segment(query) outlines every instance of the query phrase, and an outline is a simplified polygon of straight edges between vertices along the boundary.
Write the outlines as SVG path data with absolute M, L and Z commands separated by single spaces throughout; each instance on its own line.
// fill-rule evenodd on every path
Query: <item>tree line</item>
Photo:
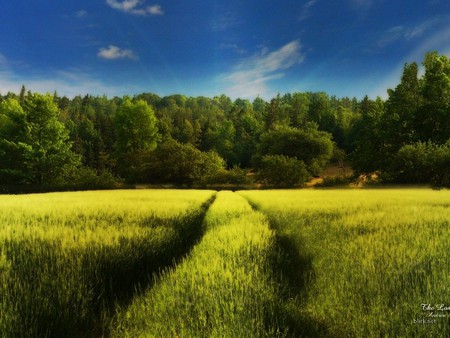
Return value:
M 0 183 L 5 189 L 28 188 L 32 190 L 102 188 L 112 187 L 119 182 L 189 185 L 262 183 L 271 186 L 297 186 L 317 174 L 331 161 L 350 160 L 356 174 L 378 172 L 384 182 L 417 183 L 429 183 L 446 186 L 450 185 L 450 62 L 447 57 L 436 53 L 427 53 L 423 62 L 424 74 L 419 76 L 419 67 L 416 63 L 406 64 L 399 85 L 394 89 L 388 89 L 388 100 L 376 99 L 337 98 L 322 92 L 301 92 L 278 95 L 267 102 L 259 97 L 251 101 L 242 99 L 232 100 L 224 95 L 211 98 L 174 95 L 163 97 L 150 93 L 144 93 L 133 97 L 77 96 L 71 99 L 64 96 L 34 93 L 23 87 L 20 93 L 8 93 L 0 97 Z

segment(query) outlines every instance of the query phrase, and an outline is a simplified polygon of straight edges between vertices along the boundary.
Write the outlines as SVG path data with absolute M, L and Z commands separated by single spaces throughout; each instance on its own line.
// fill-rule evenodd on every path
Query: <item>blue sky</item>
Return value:
M 80 0 L 76 1 L 48 0 L 1 0 L 0 23 L 0 93 L 11 91 L 18 92 L 22 84 L 33 91 L 54 92 L 71 97 L 84 94 L 118 96 L 152 92 L 162 96 L 179 93 L 191 96 L 213 96 L 224 93 L 234 99 L 238 97 L 252 99 L 258 96 L 268 99 L 279 93 L 302 91 L 322 91 L 341 97 L 386 96 L 386 89 L 398 84 L 404 62 L 422 62 L 425 52 L 434 50 L 450 56 L 450 0 L 340 0 L 336 1 L 316 0 L 245 0 Z

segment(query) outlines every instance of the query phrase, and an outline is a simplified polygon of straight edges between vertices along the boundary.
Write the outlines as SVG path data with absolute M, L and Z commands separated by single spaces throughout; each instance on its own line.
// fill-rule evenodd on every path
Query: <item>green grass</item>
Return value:
M 223 192 L 175 190 L 148 190 L 60 193 L 0 197 L 0 337 L 199 337 L 450 337 L 450 192 L 424 189 L 377 189 L 373 190 L 295 190 Z M 434 310 L 421 308 L 428 303 Z M 437 310 L 440 303 L 448 309 Z
M 113 325 L 113 337 L 273 337 L 283 335 L 282 328 L 278 319 L 278 285 L 273 277 L 271 268 L 277 253 L 274 233 L 269 229 L 267 221 L 261 213 L 255 212 L 243 198 L 230 192 L 219 192 L 216 200 L 207 213 L 205 220 L 206 233 L 201 241 L 184 261 L 176 267 L 165 272 L 155 286 L 140 297 L 135 298 L 130 307 L 120 309 L 116 320 Z
M 297 328 L 297 335 L 344 337 L 445 337 L 450 335 L 450 311 L 423 311 L 422 304 L 445 304 L 450 305 L 450 254 L 448 247 L 450 240 L 450 192 L 421 189 L 399 189 L 395 190 L 346 190 L 258 191 L 240 192 L 258 209 L 267 214 L 289 258 L 284 264 L 284 274 L 290 282 L 292 300 L 285 302 L 285 307 L 295 321 L 302 324 L 303 328 Z M 428 317 L 431 313 L 443 315 L 444 318 Z M 416 322 L 424 319 L 433 322 L 425 324 Z
M 0 196 L 0 337 L 41 337 L 84 336 L 100 335 L 114 303 L 128 300 L 138 283 L 149 283 L 149 275 L 172 263 L 173 259 L 182 254 L 201 236 L 201 224 L 204 213 L 214 193 L 210 191 L 162 191 L 117 191 L 43 194 L 15 196 Z

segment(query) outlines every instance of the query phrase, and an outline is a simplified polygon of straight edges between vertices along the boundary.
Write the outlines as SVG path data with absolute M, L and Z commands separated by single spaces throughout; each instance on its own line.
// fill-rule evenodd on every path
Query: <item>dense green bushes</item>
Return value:
M 431 142 L 418 142 L 410 145 L 406 145 L 399 149 L 391 170 L 386 173 L 395 181 L 405 183 L 431 184 L 437 186 L 441 186 L 450 187 L 450 140 L 442 145 L 438 145 Z
M 259 169 L 256 176 L 257 180 L 270 186 L 285 187 L 297 186 L 306 182 L 310 176 L 303 161 L 299 161 L 295 157 L 291 157 L 280 155 L 266 155 L 260 160 Z

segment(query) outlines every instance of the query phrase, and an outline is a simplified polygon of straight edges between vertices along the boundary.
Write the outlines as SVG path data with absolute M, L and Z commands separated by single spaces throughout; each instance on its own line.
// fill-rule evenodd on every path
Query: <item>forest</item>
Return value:
M 256 183 L 269 187 L 300 187 L 312 177 L 317 175 L 331 162 L 341 163 L 345 161 L 351 164 L 355 176 L 376 173 L 381 183 L 426 184 L 441 187 L 450 187 L 450 58 L 435 52 L 426 53 L 421 67 L 416 63 L 405 64 L 399 84 L 388 92 L 387 99 L 353 98 L 338 98 L 323 92 L 300 92 L 281 94 L 267 101 L 259 97 L 251 101 L 243 99 L 232 100 L 224 94 L 212 98 L 172 95 L 163 97 L 150 93 L 112 98 L 88 95 L 70 98 L 53 94 L 32 93 L 23 86 L 20 92 L 0 95 L 0 192 L 20 192 L 112 188 L 127 184 L 168 184 L 179 187 L 198 187 L 216 184 L 250 185 Z

